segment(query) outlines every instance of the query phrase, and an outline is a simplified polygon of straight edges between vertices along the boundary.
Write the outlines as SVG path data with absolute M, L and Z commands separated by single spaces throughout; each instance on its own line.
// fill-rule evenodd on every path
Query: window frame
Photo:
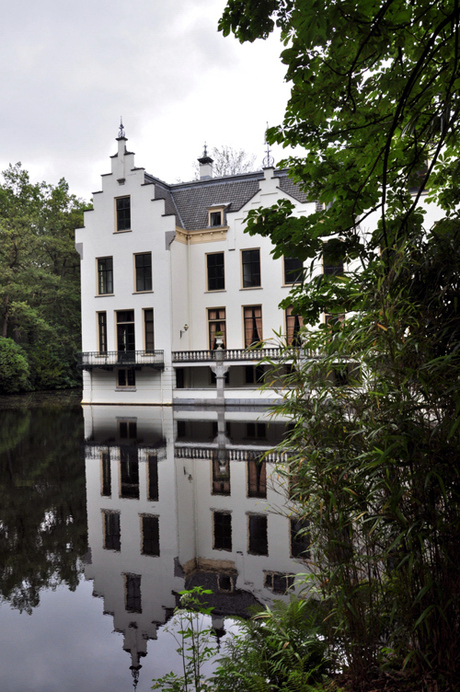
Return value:
M 97 311 L 97 327 L 98 349 L 98 354 L 101 356 L 105 356 L 108 351 L 108 340 L 107 317 L 107 311 Z
M 213 550 L 220 550 L 228 552 L 232 552 L 233 541 L 232 530 L 232 515 L 231 511 L 221 510 L 213 510 L 213 519 L 212 523 L 213 529 L 213 540 L 212 542 Z M 223 535 L 223 530 L 217 538 L 216 534 L 216 517 L 229 517 L 228 525 L 229 535 Z
M 297 317 L 299 324 L 299 330 L 304 326 L 303 317 L 300 315 L 292 312 L 294 307 L 290 306 L 285 310 L 286 343 L 288 347 L 300 347 L 302 343 L 295 343 L 300 332 L 296 331 L 296 327 L 295 322 Z
M 140 514 L 141 551 L 141 554 L 152 557 L 160 557 L 160 535 L 159 516 L 150 514 Z M 148 522 L 155 528 L 153 532 L 154 536 L 149 538 L 145 535 Z M 155 547 L 151 550 L 146 549 L 149 543 Z
M 256 289 L 261 288 L 262 284 L 261 268 L 260 247 L 258 248 L 246 248 L 241 250 L 240 260 L 241 264 L 241 283 L 242 289 Z M 249 253 L 254 253 L 257 252 L 258 256 L 257 261 L 253 260 L 245 261 L 245 255 L 249 257 Z M 249 267 L 249 273 L 252 278 L 247 279 L 246 274 L 245 267 Z M 253 271 L 252 267 L 258 264 L 258 273 Z M 254 283 L 256 282 L 258 277 L 258 283 Z
M 125 389 L 135 390 L 136 386 L 135 368 L 117 368 L 117 374 L 116 385 L 118 389 L 127 390 Z M 124 383 L 121 382 L 121 373 L 124 373 Z
M 206 291 L 210 292 L 225 291 L 225 253 L 222 251 L 218 252 L 206 253 Z M 215 270 L 217 266 L 213 267 L 210 267 L 210 257 L 217 257 L 222 256 L 222 263 L 221 267 L 222 271 L 222 276 L 218 276 L 210 277 L 210 268 Z M 222 280 L 222 286 L 211 288 L 210 284 L 211 280 L 214 281 Z
M 119 197 L 115 197 L 114 201 L 115 207 L 115 232 L 118 233 L 127 232 L 131 231 L 131 195 L 124 195 Z M 124 207 L 120 204 L 124 200 L 128 200 L 128 205 Z
M 283 281 L 286 286 L 302 283 L 304 265 L 302 261 L 297 258 L 293 257 L 289 257 L 283 256 Z M 289 262 L 299 262 L 297 269 L 293 268 L 289 268 L 285 265 Z M 288 274 L 294 274 L 297 270 L 297 276 L 293 279 L 288 279 Z
M 152 252 L 144 252 L 142 253 L 136 253 L 133 255 L 134 259 L 134 293 L 142 293 L 153 292 L 153 281 L 152 258 Z M 138 266 L 138 258 L 142 258 L 149 257 L 151 261 L 149 265 Z M 139 288 L 140 282 L 145 288 Z M 146 288 L 145 285 L 150 286 Z
M 155 349 L 155 340 L 154 317 L 154 308 L 143 308 L 143 321 L 144 353 L 154 353 Z M 151 313 L 151 321 L 147 319 L 147 315 Z M 148 327 L 151 323 L 151 335 Z M 151 343 L 149 342 L 151 337 Z
M 113 256 L 97 257 L 96 260 L 97 284 L 97 295 L 99 296 L 114 295 L 114 283 L 113 260 Z M 110 268 L 101 266 L 102 264 L 110 259 Z
M 262 304 L 257 305 L 250 305 L 242 306 L 243 314 L 243 340 L 244 348 L 246 349 L 263 341 L 263 331 L 262 308 Z M 260 310 L 260 314 L 259 316 L 252 314 L 250 316 L 246 316 L 246 312 L 250 310 Z M 257 342 L 252 338 L 254 335 L 254 325 L 253 320 L 257 320 L 255 325 L 258 337 Z
M 223 347 L 226 348 L 226 307 L 214 307 L 212 308 L 207 308 L 207 326 L 208 338 L 209 350 L 216 350 L 213 346 L 213 342 L 216 339 L 215 334 L 220 331 L 223 333 L 222 339 L 223 341 Z M 223 313 L 223 317 L 219 317 L 213 318 L 210 317 L 211 312 L 220 312 L 221 310 Z M 223 324 L 224 329 L 212 329 L 212 325 L 218 325 L 221 327 Z

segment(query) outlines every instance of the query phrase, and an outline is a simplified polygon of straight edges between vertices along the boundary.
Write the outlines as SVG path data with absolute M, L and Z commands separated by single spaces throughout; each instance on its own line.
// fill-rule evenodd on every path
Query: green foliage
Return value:
M 286 382 L 284 410 L 297 424 L 285 443 L 288 480 L 302 517 L 309 518 L 318 568 L 318 582 L 330 612 L 328 637 L 331 645 L 344 651 L 357 688 L 380 667 L 418 676 L 420 686 L 430 679 L 434 689 L 454 689 L 460 675 L 460 550 L 459 415 L 460 411 L 459 212 L 460 11 L 456 0 L 365 0 L 330 2 L 323 0 L 229 0 L 219 27 L 226 35 L 232 30 L 241 41 L 266 37 L 277 23 L 285 46 L 282 57 L 292 89 L 282 126 L 269 130 L 268 141 L 304 150 L 284 162 L 311 200 L 321 201 L 321 209 L 307 218 L 292 217 L 292 204 L 282 201 L 275 208 L 254 210 L 248 217 L 248 231 L 272 238 L 275 256 L 297 257 L 310 263 L 304 281 L 285 302 L 304 318 L 304 344 L 291 375 Z M 320 273 L 324 244 L 339 240 L 346 266 L 342 276 Z M 438 220 L 433 229 L 426 223 L 428 202 L 436 203 Z M 336 316 L 335 324 L 318 324 L 325 312 Z M 291 371 L 293 352 L 285 354 Z
M 203 692 L 209 689 L 207 683 L 202 676 L 202 665 L 216 654 L 216 649 L 211 644 L 212 628 L 203 628 L 203 617 L 211 615 L 213 607 L 207 607 L 204 598 L 213 592 L 198 586 L 191 589 L 179 592 L 180 598 L 180 607 L 175 609 L 173 618 L 165 629 L 173 635 L 178 645 L 177 652 L 181 657 L 182 661 L 183 675 L 178 675 L 172 672 L 153 680 L 154 684 L 151 688 L 172 692 Z
M 25 352 L 20 346 L 10 339 L 0 337 L 0 394 L 9 394 L 29 390 L 29 377 L 30 373 L 29 364 Z
M 63 179 L 55 186 L 44 183 L 32 184 L 27 173 L 18 163 L 3 172 L 4 181 L 0 188 L 0 331 L 3 337 L 10 337 L 24 348 L 30 365 L 30 382 L 33 390 L 74 386 L 80 382 L 75 365 L 75 354 L 79 348 L 80 334 L 80 299 L 79 258 L 74 248 L 74 229 L 82 224 L 83 202 L 69 194 L 67 182 Z
M 275 602 L 272 609 L 266 607 L 248 620 L 238 620 L 239 632 L 230 639 L 226 646 L 226 655 L 218 661 L 218 667 L 212 680 L 214 692 L 271 692 L 277 690 L 288 692 L 312 692 L 322 680 L 331 667 L 331 662 L 328 657 L 328 647 L 318 624 L 317 602 L 292 598 L 289 603 Z

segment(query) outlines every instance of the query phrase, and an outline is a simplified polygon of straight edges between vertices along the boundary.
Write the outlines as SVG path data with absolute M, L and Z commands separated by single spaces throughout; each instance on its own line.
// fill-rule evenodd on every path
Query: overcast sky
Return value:
M 68 180 L 72 192 L 86 199 L 100 187 L 100 174 L 110 171 L 108 157 L 116 151 L 115 136 L 122 115 L 130 148 L 136 155 L 136 165 L 169 182 L 192 179 L 192 162 L 202 154 L 204 141 L 211 147 L 226 144 L 256 155 L 259 168 L 264 154 L 264 132 L 266 120 L 271 126 L 281 122 L 289 92 L 284 80 L 285 69 L 279 57 L 282 47 L 276 37 L 241 46 L 233 37 L 224 38 L 216 29 L 226 0 L 40 0 L 16 0 L 12 3 L 1 0 L 2 8 L 0 51 L 1 60 L 0 157 L 1 170 L 20 160 L 34 179 L 55 184 L 62 176 Z M 275 161 L 282 156 L 282 150 L 274 150 Z

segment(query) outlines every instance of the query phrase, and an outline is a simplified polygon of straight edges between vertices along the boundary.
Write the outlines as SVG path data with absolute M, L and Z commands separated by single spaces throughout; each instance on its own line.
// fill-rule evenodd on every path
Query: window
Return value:
M 117 311 L 117 344 L 118 358 L 119 362 L 133 362 L 135 358 L 135 335 L 134 310 Z
M 221 226 L 222 224 L 222 211 L 214 211 L 209 213 L 209 225 L 212 227 Z
M 243 308 L 244 314 L 244 346 L 249 347 L 258 343 L 262 340 L 262 310 L 261 306 L 248 306 Z
M 137 439 L 137 421 L 118 421 L 119 433 L 119 437 L 122 439 Z
M 130 197 L 128 195 L 127 197 L 116 198 L 116 228 L 117 232 L 129 230 L 131 229 Z
M 242 255 L 243 288 L 261 287 L 260 257 L 260 253 L 259 249 L 254 249 L 250 250 L 243 250 Z
M 247 474 L 248 484 L 247 493 L 248 497 L 262 498 L 266 498 L 267 485 L 266 482 L 266 462 L 258 459 L 252 459 L 247 462 Z
M 120 497 L 130 499 L 139 499 L 139 471 L 138 450 L 121 447 L 120 450 Z
M 125 608 L 127 612 L 136 613 L 142 613 L 141 598 L 141 575 L 125 574 Z
M 294 558 L 310 559 L 310 547 L 311 539 L 309 531 L 309 522 L 300 520 L 291 516 L 290 523 L 291 556 Z
M 303 263 L 300 259 L 294 258 L 284 257 L 284 283 L 287 284 L 300 283 L 303 277 Z
M 157 557 L 160 555 L 159 535 L 159 519 L 157 516 L 147 515 L 141 515 L 141 526 L 142 544 L 141 548 L 142 554 Z
M 286 574 L 275 572 L 266 572 L 265 575 L 264 586 L 269 589 L 273 591 L 274 593 L 285 594 L 294 586 L 295 575 L 291 574 Z
M 217 512 L 216 510 L 213 514 L 214 534 L 214 539 L 213 548 L 219 550 L 232 551 L 232 531 L 231 514 L 227 512 Z
M 255 438 L 260 439 L 266 439 L 266 424 L 262 422 L 248 422 L 246 425 L 246 437 L 253 439 Z
M 303 325 L 303 317 L 293 312 L 292 305 L 286 311 L 286 338 L 288 346 L 297 347 L 301 347 L 301 341 L 300 332 Z
M 98 295 L 111 294 L 113 293 L 113 257 L 106 257 L 97 259 L 98 283 Z
M 136 290 L 137 292 L 152 291 L 152 260 L 151 253 L 144 253 L 135 255 Z
M 107 354 L 107 319 L 106 312 L 97 312 L 98 320 L 98 334 L 99 354 Z
M 102 452 L 101 459 L 102 482 L 101 495 L 109 497 L 111 496 L 111 472 L 110 455 L 108 451 L 106 452 Z
M 223 346 L 225 349 L 226 339 L 226 313 L 225 308 L 213 308 L 208 310 L 208 323 L 209 343 L 209 347 L 212 351 L 217 348 L 217 344 L 216 339 L 220 337 L 223 341 Z
M 159 491 L 158 468 L 158 461 L 157 457 L 153 455 L 148 455 L 148 500 L 153 501 L 159 501 Z
M 325 275 L 336 276 L 341 276 L 344 272 L 344 259 L 343 242 L 339 239 L 333 239 L 323 243 L 323 272 Z
M 149 308 L 150 309 L 144 309 L 144 341 L 145 351 L 148 353 L 152 353 L 154 350 L 154 314 L 153 309 Z
M 117 372 L 117 386 L 121 388 L 135 387 L 135 371 L 132 369 L 119 369 Z
M 224 252 L 207 254 L 207 291 L 225 290 L 224 260 Z
M 249 522 L 248 526 L 249 530 L 249 553 L 256 555 L 268 555 L 268 545 L 267 522 L 267 515 L 248 515 Z
M 121 549 L 120 513 L 118 512 L 102 510 L 104 538 L 103 545 L 104 549 L 111 550 L 120 551 Z
M 263 382 L 265 374 L 265 370 L 264 366 L 258 365 L 254 366 L 250 365 L 245 367 L 245 384 L 255 384 Z
M 212 461 L 212 495 L 223 495 L 227 496 L 230 495 L 230 464 L 228 459 L 219 459 L 217 455 L 220 452 L 217 452 Z

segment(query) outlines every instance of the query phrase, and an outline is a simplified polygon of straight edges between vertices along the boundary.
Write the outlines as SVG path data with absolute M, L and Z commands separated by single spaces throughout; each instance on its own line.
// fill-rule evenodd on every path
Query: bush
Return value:
M 0 394 L 10 394 L 29 390 L 30 386 L 29 381 L 30 369 L 27 357 L 23 349 L 11 339 L 0 337 Z

